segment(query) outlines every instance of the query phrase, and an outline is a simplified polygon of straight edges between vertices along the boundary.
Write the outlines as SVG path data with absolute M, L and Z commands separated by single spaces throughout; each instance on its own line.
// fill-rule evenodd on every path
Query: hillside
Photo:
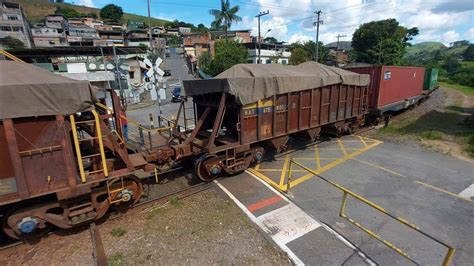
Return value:
M 421 52 L 431 52 L 435 50 L 444 49 L 447 47 L 443 44 L 439 42 L 421 42 L 423 43 L 418 43 L 411 46 L 407 47 L 406 51 L 406 55 L 409 56 L 414 55 Z
M 406 48 L 406 52 L 403 58 L 412 64 L 422 64 L 429 61 L 434 60 L 440 60 L 447 57 L 455 57 L 460 58 L 464 52 L 467 48 L 467 46 L 455 47 L 447 47 L 443 44 L 439 42 L 423 42 L 412 45 Z
M 46 0 L 9 0 L 9 2 L 13 2 L 18 3 L 22 6 L 31 24 L 44 22 L 44 16 L 50 14 L 54 14 L 57 6 L 72 8 L 81 13 L 88 13 L 92 12 L 97 14 L 99 17 L 100 9 L 83 6 L 74 5 L 65 3 L 51 3 Z M 148 17 L 129 13 L 124 13 L 122 20 L 123 23 L 125 23 L 130 19 L 135 20 L 148 21 Z M 151 21 L 152 26 L 164 25 L 168 21 L 160 19 L 152 18 Z

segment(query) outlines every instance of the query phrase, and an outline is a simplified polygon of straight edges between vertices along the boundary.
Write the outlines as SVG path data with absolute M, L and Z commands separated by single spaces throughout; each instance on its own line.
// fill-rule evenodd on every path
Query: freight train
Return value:
M 349 133 L 365 125 L 372 114 L 389 96 L 392 102 L 411 101 L 406 95 L 395 96 L 377 95 L 397 88 L 389 85 L 374 91 L 370 75 L 357 73 L 312 62 L 303 63 L 297 66 L 238 64 L 210 80 L 183 81 L 185 94 L 193 98 L 194 128 L 178 126 L 181 117 L 186 115 L 185 101 L 181 102 L 176 119 L 165 131 L 161 129 L 150 130 L 146 136 L 141 129 L 137 142 L 122 132 L 123 115 L 119 99 L 113 90 L 106 90 L 111 103 L 111 110 L 104 105 L 104 99 L 98 99 L 96 90 L 87 83 L 68 79 L 30 65 L 9 61 L 0 61 L 0 72 L 2 76 L 0 83 L 0 212 L 3 230 L 9 237 L 26 239 L 40 236 L 53 227 L 71 228 L 102 218 L 110 208 L 121 209 L 128 208 L 141 199 L 144 180 L 165 170 L 171 165 L 190 161 L 194 162 L 194 175 L 204 181 L 210 181 L 223 174 L 230 175 L 239 173 L 262 160 L 265 148 L 280 152 L 286 149 L 290 135 L 316 141 L 322 131 L 337 135 Z M 399 78 L 395 71 L 383 68 L 378 72 L 391 77 L 378 82 L 385 82 Z M 423 70 L 406 72 L 423 86 Z M 417 83 L 413 88 L 423 98 Z

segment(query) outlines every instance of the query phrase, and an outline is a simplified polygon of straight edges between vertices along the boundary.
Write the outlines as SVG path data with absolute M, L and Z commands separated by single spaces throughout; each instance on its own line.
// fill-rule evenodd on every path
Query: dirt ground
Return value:
M 150 205 L 132 210 L 117 218 L 108 220 L 98 225 L 108 259 L 109 265 L 175 265 L 179 264 L 196 265 L 229 265 L 233 264 L 252 265 L 291 265 L 288 257 L 270 242 L 266 240 L 236 205 L 214 189 L 210 189 L 181 200 L 174 199 L 163 205 Z M 91 242 L 89 230 L 85 229 L 66 236 L 52 234 L 36 244 L 25 244 L 0 252 L 0 265 L 93 265 Z
M 430 98 L 415 108 L 399 114 L 391 119 L 388 127 L 367 133 L 373 137 L 383 138 L 402 143 L 408 143 L 413 144 L 467 161 L 474 162 L 474 155 L 472 151 L 473 147 L 474 135 L 474 97 L 467 95 L 455 90 L 446 88 L 440 88 L 432 94 Z

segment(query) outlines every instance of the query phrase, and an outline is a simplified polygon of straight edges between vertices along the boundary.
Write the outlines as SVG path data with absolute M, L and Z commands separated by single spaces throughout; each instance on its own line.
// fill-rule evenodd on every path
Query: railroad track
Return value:
M 183 199 L 190 196 L 194 195 L 208 189 L 214 186 L 214 183 L 211 182 L 207 183 L 200 183 L 183 188 L 177 190 L 158 197 L 141 201 L 133 206 L 130 211 L 123 214 L 119 211 L 113 211 L 108 214 L 107 217 L 112 220 L 122 216 L 123 215 L 129 215 L 134 209 L 155 203 L 163 203 L 168 201 L 172 198 Z M 19 240 L 4 245 L 0 245 L 0 251 L 8 249 L 27 243 L 27 242 Z M 97 245 L 102 245 L 96 240 L 92 241 Z M 55 231 L 52 231 L 47 234 L 51 235 L 55 233 Z M 90 225 L 96 227 L 94 222 Z M 94 228 L 95 229 L 89 229 L 95 231 L 98 229 Z M 96 247 L 94 245 L 94 250 Z

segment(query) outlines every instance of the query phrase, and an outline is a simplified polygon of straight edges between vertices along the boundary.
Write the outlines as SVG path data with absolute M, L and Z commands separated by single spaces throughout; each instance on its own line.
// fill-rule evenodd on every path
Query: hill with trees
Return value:
M 78 14 L 86 14 L 90 15 L 94 14 L 98 17 L 100 17 L 100 9 L 91 7 L 81 6 L 65 3 L 52 3 L 46 0 L 9 0 L 9 2 L 19 3 L 24 10 L 31 24 L 38 23 L 43 23 L 45 15 L 54 14 L 58 8 L 68 10 L 69 13 L 71 9 L 77 11 Z M 123 13 L 123 16 L 121 20 L 122 23 L 126 23 L 129 19 L 130 20 L 148 21 L 148 17 L 134 14 L 127 13 Z M 152 26 L 159 26 L 164 25 L 170 21 L 160 19 L 152 18 L 151 21 Z M 70 12 L 75 15 L 77 15 L 73 12 Z

